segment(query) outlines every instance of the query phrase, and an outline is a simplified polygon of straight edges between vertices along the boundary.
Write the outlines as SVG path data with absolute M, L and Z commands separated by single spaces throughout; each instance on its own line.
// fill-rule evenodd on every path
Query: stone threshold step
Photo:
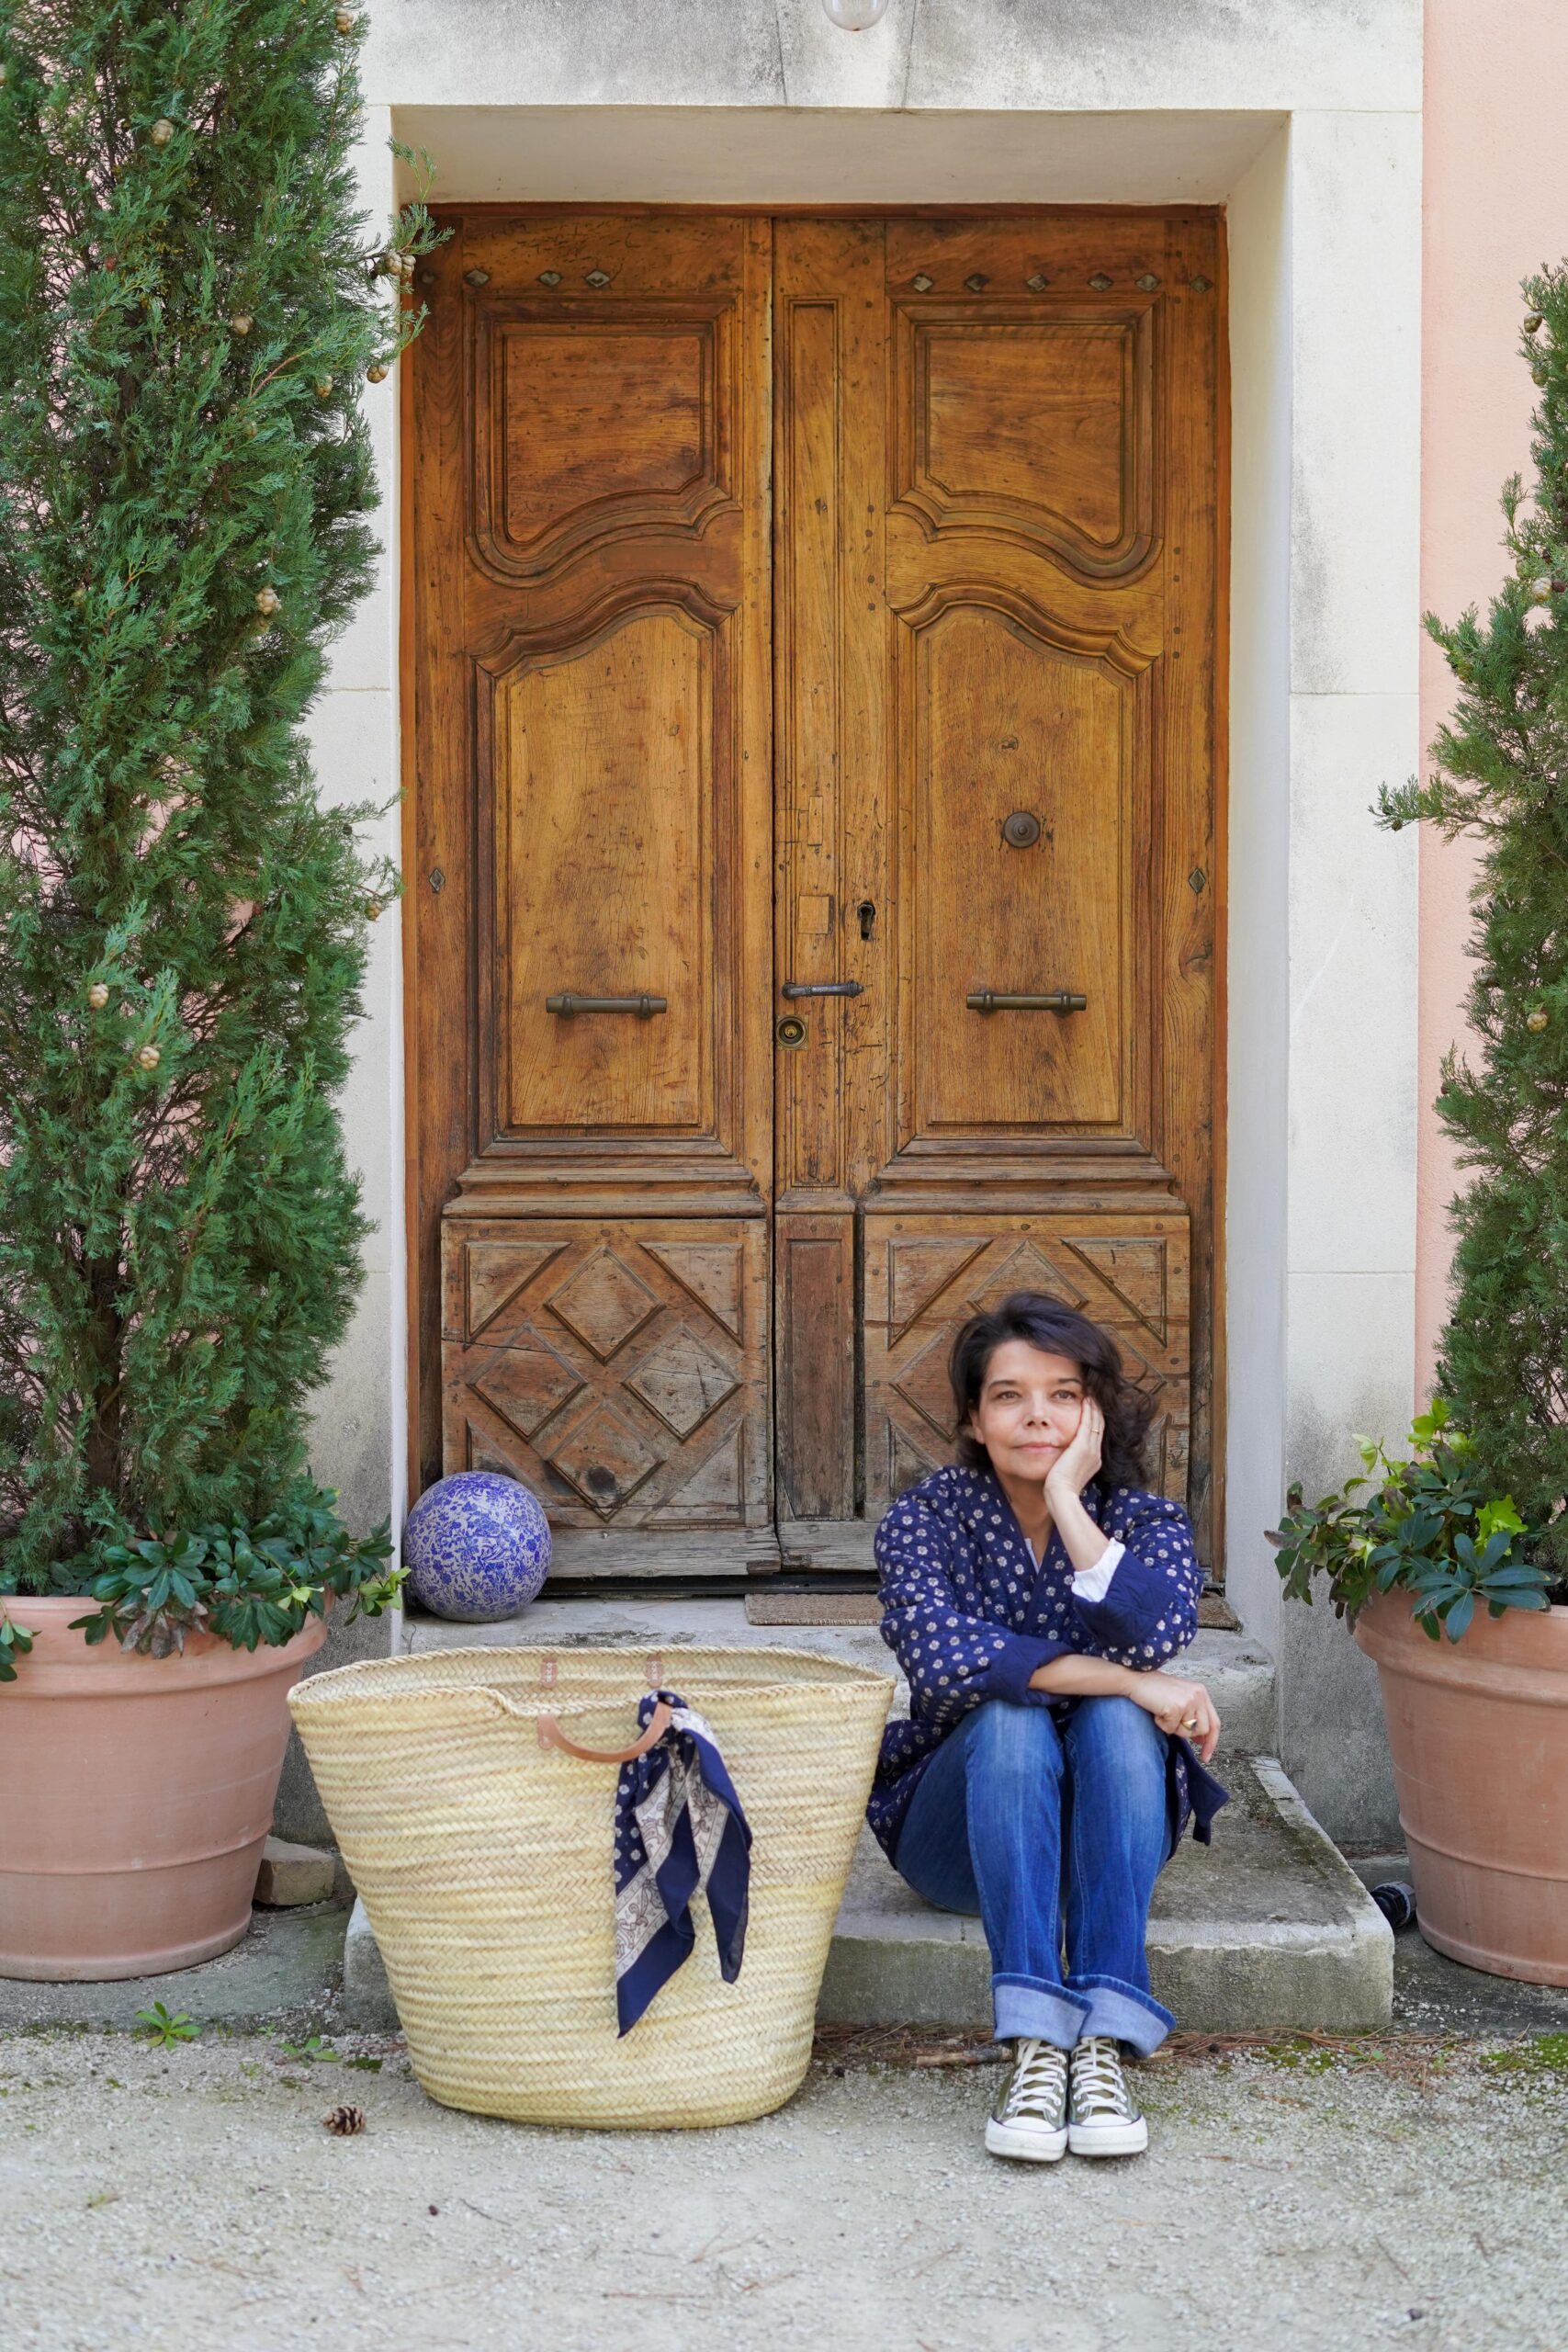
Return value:
M 538 1601 L 518 1618 L 490 1625 L 455 1624 L 410 1611 L 402 1616 L 399 1639 L 404 1652 L 421 1656 L 457 1647 L 608 1645 L 669 1652 L 685 1645 L 769 1646 L 830 1655 L 896 1675 L 898 1686 L 891 1712 L 897 1718 L 908 1713 L 908 1690 L 875 1627 L 843 1625 L 785 1626 L 752 1624 L 743 1600 L 694 1597 L 673 1599 L 602 1598 Z M 1228 1755 L 1269 1752 L 1275 1745 L 1274 1674 L 1269 1654 L 1246 1634 L 1204 1630 L 1182 1656 L 1181 1666 L 1208 1686 L 1224 1725 L 1224 1751 Z
M 1188 2030 L 1217 2032 L 1379 2029 L 1392 2019 L 1393 1938 L 1357 1876 L 1312 1817 L 1276 1759 L 1232 1758 L 1224 1770 L 1234 1801 L 1218 1817 L 1213 1849 L 1187 1840 L 1158 1882 L 1148 1941 L 1153 1990 Z M 989 2029 L 989 1960 L 980 1922 L 932 1910 L 897 1878 L 866 1831 L 863 1836 L 834 1933 L 818 2010 L 820 2022 L 850 2025 L 936 2024 Z M 343 2003 L 350 2025 L 364 2030 L 397 2030 L 386 1970 L 361 1902 L 347 1927 Z

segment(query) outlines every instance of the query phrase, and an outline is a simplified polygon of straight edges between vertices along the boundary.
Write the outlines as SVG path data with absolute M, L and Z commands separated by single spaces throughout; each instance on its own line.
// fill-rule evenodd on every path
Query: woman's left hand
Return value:
M 1152 1715 L 1160 1731 L 1187 1738 L 1204 1765 L 1211 1760 L 1219 1743 L 1221 1721 L 1205 1686 L 1165 1670 L 1154 1670 L 1139 1678 L 1141 1686 L 1130 1694 Z
M 1044 1480 L 1048 1498 L 1055 1489 L 1076 1500 L 1100 1470 L 1105 1426 L 1104 1411 L 1094 1397 L 1085 1394 L 1077 1432 Z

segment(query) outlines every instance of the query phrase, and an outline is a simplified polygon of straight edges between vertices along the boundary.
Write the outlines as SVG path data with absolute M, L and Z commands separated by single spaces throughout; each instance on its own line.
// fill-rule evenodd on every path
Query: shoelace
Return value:
M 1073 2054 L 1072 2088 L 1075 2104 L 1084 2112 L 1100 2111 L 1126 2121 L 1132 2119 L 1132 2103 L 1114 2040 L 1089 2036 L 1078 2043 Z
M 1067 2053 L 1051 2043 L 1020 2043 L 1018 2056 L 1003 2110 L 1005 2120 L 1031 2112 L 1054 2120 L 1059 2112 L 1066 2086 Z

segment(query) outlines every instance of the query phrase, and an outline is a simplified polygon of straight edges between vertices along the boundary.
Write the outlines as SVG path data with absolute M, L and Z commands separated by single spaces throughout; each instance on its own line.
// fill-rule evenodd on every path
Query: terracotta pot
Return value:
M 209 1634 L 191 1637 L 183 1655 L 158 1660 L 123 1652 L 110 1640 L 92 1648 L 68 1624 L 91 1606 L 81 1599 L 14 1597 L 7 1610 L 38 1634 L 31 1654 L 18 1662 L 17 1681 L 0 1688 L 0 1976 L 51 1981 L 118 1979 L 185 1968 L 231 1948 L 246 1931 L 262 1847 L 270 1826 L 289 1728 L 287 1694 L 326 1636 L 317 1618 L 284 1647 L 237 1652 Z
M 1542 1612 L 1511 1610 L 1498 1621 L 1481 1611 L 1458 1643 L 1431 1641 L 1411 1615 L 1409 1595 L 1382 1595 L 1359 1615 L 1355 1638 L 1378 1665 L 1403 1827 L 1406 1833 L 1421 1932 L 1434 1948 L 1471 1966 L 1529 1982 L 1568 1985 L 1568 1606 Z

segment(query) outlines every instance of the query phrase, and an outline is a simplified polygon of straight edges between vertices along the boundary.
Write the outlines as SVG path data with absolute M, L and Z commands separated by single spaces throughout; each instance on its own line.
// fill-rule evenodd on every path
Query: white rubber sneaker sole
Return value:
M 987 2151 L 1000 2157 L 1035 2163 L 1053 2163 L 1060 2160 L 1067 2150 L 1069 2133 L 1066 2126 L 1055 2132 L 1040 2125 L 1004 2122 L 993 2118 L 988 2119 L 986 2131 Z
M 1146 2120 L 1141 2117 L 1134 2121 L 1098 2124 L 1071 2124 L 1066 2136 L 1071 2152 L 1077 2155 L 1092 2158 L 1144 2154 L 1148 2147 L 1148 2131 Z

